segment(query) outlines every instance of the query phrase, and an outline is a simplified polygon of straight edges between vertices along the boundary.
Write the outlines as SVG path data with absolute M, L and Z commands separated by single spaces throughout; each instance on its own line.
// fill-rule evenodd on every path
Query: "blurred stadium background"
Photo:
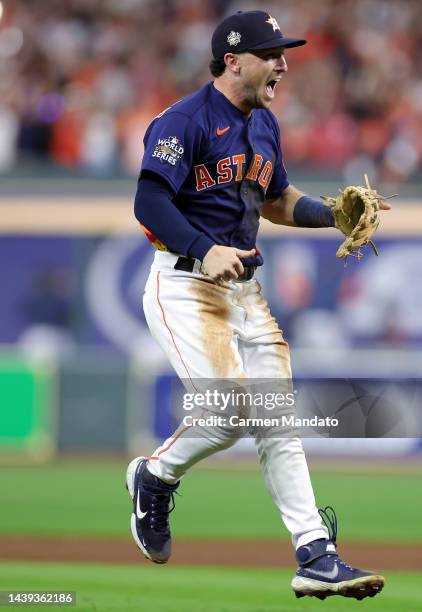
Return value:
M 0 463 L 49 464 L 31 473 L 31 495 L 40 505 L 26 528 L 33 534 L 84 533 L 83 507 L 73 508 L 81 523 L 66 515 L 66 528 L 60 529 L 60 513 L 49 513 L 53 497 L 38 499 L 40 489 L 62 486 L 53 467 L 66 455 L 95 456 L 102 473 L 85 460 L 63 471 L 76 491 L 85 476 L 91 484 L 80 492 L 98 513 L 87 531 L 117 536 L 126 531 L 127 515 L 101 523 L 101 509 L 89 492 L 93 482 L 122 478 L 126 456 L 150 451 L 174 426 L 169 399 L 173 379 L 165 357 L 149 335 L 141 309 L 142 288 L 154 253 L 133 219 L 132 204 L 143 151 L 142 137 L 153 116 L 209 79 L 209 39 L 219 19 L 234 11 L 261 8 L 276 17 L 285 33 L 306 37 L 310 44 L 287 53 L 289 72 L 272 106 L 282 128 L 284 157 L 291 182 L 311 195 L 334 195 L 339 187 L 362 182 L 365 171 L 382 194 L 399 193 L 392 212 L 384 215 L 376 241 L 381 257 L 375 258 L 369 250 L 362 261 L 349 260 L 347 267 L 334 258 L 340 237 L 331 231 L 263 227 L 259 245 L 267 262 L 259 276 L 273 311 L 291 344 L 294 376 L 419 378 L 422 364 L 422 4 L 416 0 L 287 0 L 280 2 L 212 0 L 0 0 Z M 418 480 L 414 477 L 400 499 L 403 507 L 391 505 L 384 488 L 372 489 L 380 458 L 387 457 L 390 472 L 419 469 L 422 443 L 410 437 L 378 440 L 305 440 L 311 461 L 325 456 L 325 478 L 317 475 L 317 492 L 328 492 L 333 471 L 349 473 L 359 464 L 355 493 L 367 472 L 366 511 L 373 513 L 368 532 L 376 534 L 380 508 L 388 506 L 392 518 L 385 530 L 394 541 L 403 535 L 393 515 L 416 507 Z M 27 485 L 27 471 L 2 466 L 3 532 L 21 533 L 20 507 L 30 502 L 16 492 Z M 340 476 L 335 482 L 351 538 L 359 536 L 359 508 L 346 515 L 355 500 Z M 177 533 L 193 538 L 202 530 L 189 513 Z M 410 517 L 404 539 L 422 541 L 422 535 Z M 232 451 L 248 465 L 250 446 L 242 445 Z M 108 468 L 105 456 L 115 456 L 120 469 Z M 204 485 L 204 506 L 211 500 Z M 117 487 L 101 493 L 117 496 Z M 405 486 L 403 475 L 393 485 Z

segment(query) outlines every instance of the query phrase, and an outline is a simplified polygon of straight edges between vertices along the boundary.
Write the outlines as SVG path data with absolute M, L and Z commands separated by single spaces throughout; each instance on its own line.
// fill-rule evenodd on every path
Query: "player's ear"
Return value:
M 226 53 L 224 57 L 224 59 L 227 69 L 236 74 L 240 73 L 240 65 L 239 56 L 236 54 L 230 53 Z

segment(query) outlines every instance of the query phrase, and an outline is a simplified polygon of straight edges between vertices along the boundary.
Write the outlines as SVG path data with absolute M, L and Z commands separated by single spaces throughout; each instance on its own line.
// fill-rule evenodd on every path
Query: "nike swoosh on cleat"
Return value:
M 227 126 L 227 127 L 222 129 L 218 128 L 216 130 L 216 134 L 219 136 L 223 135 L 225 133 L 229 130 L 231 126 Z
M 314 574 L 316 576 L 320 576 L 333 580 L 337 577 L 339 573 L 339 569 L 337 565 L 335 564 L 333 569 L 331 571 L 313 570 L 307 569 L 307 572 Z
M 138 491 L 136 509 L 136 515 L 139 520 L 142 520 L 147 514 L 147 512 L 142 512 L 140 506 L 140 498 L 139 489 Z

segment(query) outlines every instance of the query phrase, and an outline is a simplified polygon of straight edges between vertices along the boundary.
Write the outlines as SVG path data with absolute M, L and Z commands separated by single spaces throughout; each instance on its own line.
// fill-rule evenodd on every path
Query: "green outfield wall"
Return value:
M 32 359 L 6 352 L 0 352 L 0 455 L 29 454 L 40 459 L 50 455 L 54 450 L 56 442 L 57 384 L 57 372 L 54 364 L 44 359 Z

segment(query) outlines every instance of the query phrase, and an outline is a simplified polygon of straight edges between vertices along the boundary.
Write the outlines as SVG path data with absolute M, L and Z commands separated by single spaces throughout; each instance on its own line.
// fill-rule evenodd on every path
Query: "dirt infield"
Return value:
M 0 536 L 0 560 L 54 561 L 125 564 L 148 563 L 130 539 L 27 537 Z M 275 567 L 294 568 L 295 564 L 292 546 L 287 541 L 237 540 L 176 540 L 173 547 L 172 564 L 183 565 L 194 565 L 252 567 Z M 422 571 L 421 545 L 377 543 L 341 543 L 340 554 L 351 564 L 359 567 L 380 570 L 397 570 Z

